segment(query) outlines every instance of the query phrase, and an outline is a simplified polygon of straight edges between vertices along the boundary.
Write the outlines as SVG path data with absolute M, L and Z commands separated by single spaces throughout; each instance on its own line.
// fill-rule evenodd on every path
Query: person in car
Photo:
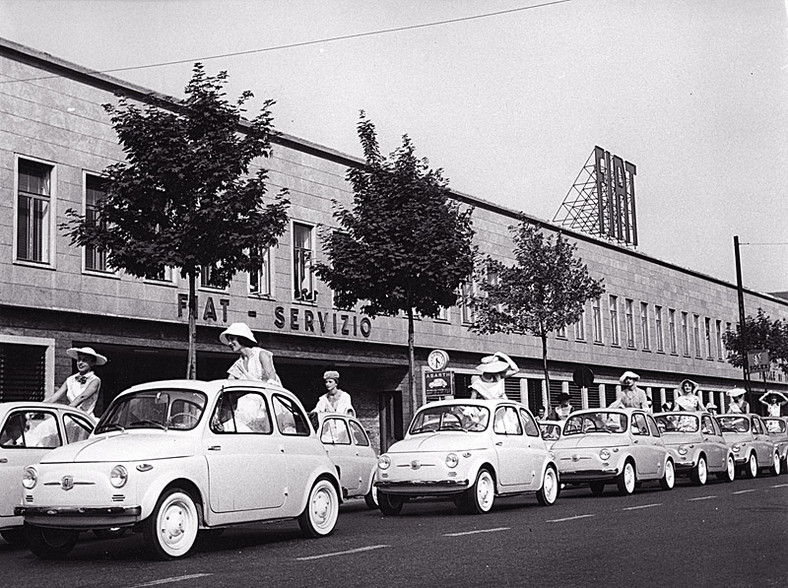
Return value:
M 702 411 L 704 408 L 702 401 L 698 394 L 699 385 L 691 379 L 685 379 L 681 382 L 677 392 L 676 401 L 677 409 L 687 411 Z
M 625 371 L 619 378 L 621 389 L 616 400 L 610 406 L 610 408 L 640 408 L 645 410 L 649 410 L 649 401 L 645 392 L 636 385 L 640 378 L 639 375 L 631 371 Z
M 781 407 L 788 401 L 783 393 L 779 392 L 767 392 L 760 397 L 759 401 L 767 407 L 767 414 L 771 417 L 777 417 L 781 416 Z
M 745 399 L 746 390 L 742 388 L 735 388 L 728 391 L 727 394 L 731 400 L 730 404 L 728 408 L 728 413 L 741 414 L 749 413 L 750 411 L 749 403 Z
M 515 362 L 506 354 L 502 352 L 496 352 L 492 355 L 483 357 L 476 369 L 480 374 L 472 377 L 470 387 L 472 392 L 471 397 L 489 399 L 506 398 L 504 381 L 506 377 L 512 376 L 518 372 L 519 368 Z
M 259 347 L 251 330 L 244 322 L 232 323 L 219 337 L 221 342 L 240 356 L 227 371 L 229 379 L 255 380 L 282 385 L 273 362 L 273 354 L 269 351 Z
M 328 391 L 320 397 L 313 412 L 337 412 L 350 415 L 355 417 L 355 411 L 352 405 L 352 400 L 350 394 L 338 388 L 339 372 L 334 370 L 329 370 L 324 373 L 325 386 Z
M 108 362 L 106 357 L 96 352 L 90 347 L 70 348 L 65 353 L 77 362 L 77 373 L 69 376 L 57 391 L 46 401 L 56 403 L 61 403 L 65 400 L 67 404 L 90 414 L 94 412 L 98 399 L 101 386 L 101 380 L 94 372 L 94 367 L 104 365 Z

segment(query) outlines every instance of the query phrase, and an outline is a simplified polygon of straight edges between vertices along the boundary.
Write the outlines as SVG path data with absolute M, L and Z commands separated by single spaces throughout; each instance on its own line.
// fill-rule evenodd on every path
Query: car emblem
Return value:
M 417 470 L 422 466 L 421 462 L 417 460 L 413 460 L 410 465 L 412 469 Z
M 73 476 L 67 475 L 62 478 L 61 482 L 61 486 L 64 491 L 68 491 L 74 488 L 74 480 Z

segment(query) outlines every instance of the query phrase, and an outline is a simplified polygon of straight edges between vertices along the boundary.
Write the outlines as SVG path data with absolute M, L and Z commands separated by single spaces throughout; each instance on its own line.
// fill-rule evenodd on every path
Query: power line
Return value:
M 88 73 L 94 74 L 111 73 L 159 67 L 212 60 L 301 47 L 312 45 L 407 31 L 488 18 L 566 3 L 575 0 L 554 0 L 549 2 L 523 7 L 439 21 L 344 35 L 255 49 L 187 59 L 176 60 L 143 65 L 99 70 L 89 70 Z M 22 79 L 0 80 L 0 84 L 12 82 L 27 82 L 56 78 L 60 76 L 53 75 Z

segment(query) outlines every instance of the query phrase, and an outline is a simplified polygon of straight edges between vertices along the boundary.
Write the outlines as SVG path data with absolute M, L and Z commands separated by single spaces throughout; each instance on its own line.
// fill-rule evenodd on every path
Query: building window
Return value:
M 704 321 L 704 336 L 706 357 L 709 359 L 713 359 L 712 353 L 711 334 L 711 319 L 705 316 Z
M 271 256 L 271 249 L 267 248 L 262 257 L 262 264 L 254 271 L 250 272 L 249 277 L 249 293 L 256 296 L 270 297 L 272 294 L 272 279 Z
M 700 326 L 699 315 L 693 315 L 693 331 L 695 352 L 695 356 L 699 358 L 701 357 L 701 349 L 700 330 Z
M 663 318 L 662 313 L 663 307 L 655 305 L 655 331 L 657 351 L 660 352 L 664 352 Z
M 17 260 L 47 264 L 50 264 L 51 230 L 52 184 L 53 166 L 22 159 L 18 159 L 18 166 L 17 235 Z
M 675 309 L 669 309 L 669 330 L 670 352 L 673 354 L 677 354 L 677 344 L 676 321 L 676 313 Z
M 461 283 L 460 290 L 460 298 L 459 303 L 461 311 L 461 319 L 463 324 L 472 324 L 475 320 L 475 315 L 473 307 L 473 299 L 475 292 L 475 286 L 473 280 L 469 279 Z
M 594 343 L 603 343 L 602 327 L 601 304 L 601 300 L 597 298 L 592 301 L 593 337 Z
M 293 223 L 293 285 L 294 289 L 293 294 L 295 300 L 304 301 L 314 301 L 316 296 L 314 288 L 312 265 L 313 248 L 312 227 L 299 223 Z
M 218 283 L 215 278 L 216 266 L 202 266 L 200 273 L 200 288 L 221 289 L 225 288 L 222 284 Z
M 437 320 L 447 322 L 450 320 L 449 309 L 448 309 L 444 307 L 440 307 L 438 313 L 436 317 Z
M 611 330 L 611 344 L 616 346 L 620 345 L 619 333 L 620 331 L 618 313 L 617 296 L 611 295 L 609 297 L 610 322 Z
M 105 181 L 100 177 L 93 175 L 85 174 L 85 216 L 86 224 L 95 225 L 101 223 L 98 217 L 97 206 L 106 196 Z M 85 269 L 90 271 L 107 272 L 108 270 L 106 262 L 106 252 L 98 249 L 93 246 L 88 245 L 84 247 L 85 263 Z
M 683 355 L 689 357 L 690 353 L 689 340 L 688 312 L 681 312 L 681 319 L 682 341 L 682 351 Z
M 716 320 L 716 328 L 715 332 L 717 356 L 718 360 L 723 360 L 723 355 L 722 332 L 722 320 Z
M 576 340 L 581 341 L 585 341 L 585 325 L 586 315 L 585 308 L 583 308 L 579 319 L 574 325 L 574 335 Z
M 640 316 L 641 322 L 641 326 L 643 341 L 643 350 L 650 350 L 650 335 L 649 331 L 648 308 L 648 303 L 641 302 Z
M 565 339 L 567 338 L 567 331 L 566 326 L 559 327 L 561 328 L 556 329 L 556 335 L 558 338 Z
M 635 348 L 635 341 L 633 309 L 633 301 L 630 299 L 625 299 L 625 317 L 626 325 L 627 347 L 631 348 Z

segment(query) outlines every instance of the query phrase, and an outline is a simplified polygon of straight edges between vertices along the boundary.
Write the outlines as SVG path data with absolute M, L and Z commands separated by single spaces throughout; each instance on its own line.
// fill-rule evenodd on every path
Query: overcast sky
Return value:
M 382 147 L 389 153 L 406 133 L 433 167 L 442 167 L 453 189 L 551 221 L 596 144 L 635 164 L 640 252 L 735 283 L 733 235 L 741 239 L 744 286 L 763 291 L 788 290 L 788 4 L 786 0 L 569 0 L 544 3 L 522 0 L 0 0 L 0 36 L 99 71 L 184 61 L 178 64 L 110 72 L 114 76 L 181 98 L 194 61 L 203 60 L 209 73 L 228 70 L 230 97 L 250 88 L 259 100 L 273 97 L 277 129 L 360 158 L 355 126 L 362 108 L 376 125 Z M 205 58 L 242 52 L 247 54 L 210 59 Z

